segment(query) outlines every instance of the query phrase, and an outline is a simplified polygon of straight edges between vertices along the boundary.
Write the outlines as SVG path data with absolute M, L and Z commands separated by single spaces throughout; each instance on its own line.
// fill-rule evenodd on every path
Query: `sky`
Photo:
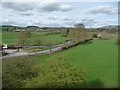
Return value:
M 84 2 L 79 0 L 74 0 L 74 2 L 70 2 L 69 0 L 64 0 L 64 2 L 59 0 L 40 0 L 35 2 L 32 0 L 11 0 L 2 0 L 2 1 L 0 4 L 1 8 L 0 9 L 2 17 L 0 20 L 0 25 L 9 25 L 22 26 L 24 27 L 32 25 L 42 27 L 72 27 L 77 23 L 83 23 L 88 28 L 93 28 L 110 25 L 118 25 L 118 4 L 117 0 L 107 0 L 110 2 L 100 2 L 89 0 L 89 3 L 88 0 L 84 0 Z

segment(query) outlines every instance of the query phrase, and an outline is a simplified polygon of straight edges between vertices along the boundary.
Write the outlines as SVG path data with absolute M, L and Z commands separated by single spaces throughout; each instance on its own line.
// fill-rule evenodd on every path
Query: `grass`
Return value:
M 51 55 L 39 56 L 34 57 L 41 62 L 42 61 L 49 59 L 54 59 L 62 56 L 64 59 L 70 62 L 74 65 L 79 67 L 85 70 L 86 74 L 86 79 L 87 81 L 95 84 L 99 86 L 102 84 L 102 86 L 107 87 L 117 87 L 118 85 L 118 48 L 116 44 L 115 45 L 115 41 L 111 40 L 94 40 L 91 42 L 89 42 L 84 45 L 80 45 L 69 49 L 67 50 L 62 51 Z
M 0 35 L 2 35 L 2 39 L 2 43 L 9 43 L 7 44 L 12 43 L 13 43 L 17 40 L 15 39 L 16 37 L 16 33 L 14 32 L 2 32 L 2 34 L 1 33 Z
M 45 36 L 46 32 L 32 32 L 31 41 L 29 42 L 33 43 L 35 43 L 33 42 L 37 39 L 41 39 L 40 40 L 42 39 L 42 43 L 43 45 L 48 43 L 51 42 L 55 44 L 61 43 L 66 42 L 64 41 L 68 38 L 64 37 L 63 36 L 62 38 L 60 34 L 46 35 Z M 2 43 L 6 43 L 9 44 L 17 42 L 16 41 L 16 37 L 18 33 L 19 32 L 2 32 L 2 34 L 1 33 L 0 36 L 2 35 L 2 39 Z
M 60 58 L 65 60 L 71 63 L 71 64 L 81 68 L 82 69 L 86 72 L 86 81 L 90 83 L 88 86 L 93 87 L 97 86 L 98 87 L 117 87 L 118 85 L 118 47 L 115 42 L 114 40 L 101 40 L 97 39 L 86 43 L 87 44 L 82 44 L 74 47 L 67 50 L 62 51 L 54 53 L 54 54 L 38 56 L 32 56 L 28 57 L 30 58 L 37 61 L 38 63 L 38 64 L 50 59 L 55 60 Z

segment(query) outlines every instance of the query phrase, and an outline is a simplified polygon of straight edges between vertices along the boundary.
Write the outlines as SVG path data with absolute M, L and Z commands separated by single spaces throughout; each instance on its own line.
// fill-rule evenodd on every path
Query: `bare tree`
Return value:
M 67 28 L 66 30 L 62 30 L 61 33 L 62 38 L 63 37 L 67 37 L 69 33 L 69 29 Z
M 98 34 L 98 38 L 106 40 L 104 39 L 110 39 L 111 38 L 111 34 L 105 31 L 103 31 Z
M 87 29 L 80 28 L 76 28 L 71 30 L 70 29 L 69 36 L 73 41 L 78 42 L 83 41 L 87 39 L 91 38 L 91 36 L 89 32 L 87 31 L 85 30 Z

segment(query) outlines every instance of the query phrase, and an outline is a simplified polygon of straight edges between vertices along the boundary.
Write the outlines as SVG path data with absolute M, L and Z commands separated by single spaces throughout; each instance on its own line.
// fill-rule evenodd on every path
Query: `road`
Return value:
M 16 50 L 6 50 L 5 49 L 6 53 L 9 53 L 7 55 L 0 57 L 1 58 L 15 57 L 23 56 L 36 55 L 43 55 L 53 53 L 59 51 L 63 50 L 62 49 L 62 46 L 67 45 L 73 44 L 73 43 L 69 41 L 70 42 L 67 42 L 65 43 L 52 46 L 52 47 L 51 51 L 50 49 L 42 51 L 34 52 L 30 53 L 26 52 L 19 52 Z M 33 45 L 33 47 L 34 47 L 34 46 Z
M 69 45 L 67 46 L 72 45 L 76 44 L 71 41 L 67 41 L 69 42 L 65 42 L 65 43 L 52 46 L 51 47 L 51 51 L 50 49 L 42 51 L 34 52 L 30 53 L 26 52 L 19 52 L 16 50 L 6 50 L 6 51 L 8 54 L 4 56 L 0 57 L 0 59 L 4 58 L 13 57 L 23 56 L 36 55 L 43 55 L 53 53 L 59 51 L 63 50 L 62 49 L 62 46 Z M 91 40 L 93 39 L 89 39 L 86 41 Z M 33 48 L 37 46 L 32 46 Z M 38 47 L 40 47 L 39 45 Z M 43 45 L 42 47 L 44 47 Z M 30 47 L 31 47 L 31 46 L 30 45 Z M 45 47 L 46 47 L 46 46 L 45 45 Z

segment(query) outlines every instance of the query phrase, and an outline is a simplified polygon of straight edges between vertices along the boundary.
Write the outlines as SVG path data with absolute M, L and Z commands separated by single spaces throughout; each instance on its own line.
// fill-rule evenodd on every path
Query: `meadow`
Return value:
M 49 43 L 57 44 L 65 42 L 65 40 L 69 39 L 66 37 L 61 37 L 61 35 L 59 34 L 51 34 L 47 35 L 47 32 L 32 32 L 31 39 L 30 37 L 30 42 L 31 44 L 35 42 L 34 41 L 39 39 L 43 42 L 41 44 L 45 45 Z M 19 32 L 2 32 L 2 34 L 0 34 L 1 37 L 2 35 L 2 43 L 12 44 L 16 43 L 17 39 L 16 38 Z
M 38 63 L 39 64 L 43 63 L 47 60 L 51 59 L 52 60 L 57 60 L 62 59 L 66 61 L 71 63 L 71 64 L 84 70 L 85 72 L 86 81 L 89 82 L 90 86 L 88 87 L 117 87 L 118 85 L 118 47 L 115 42 L 114 40 L 102 40 L 97 39 L 90 41 L 84 44 L 80 44 L 80 45 L 74 47 L 67 50 L 64 50 L 53 54 L 40 56 L 29 56 L 32 60 L 36 60 Z M 15 59 L 21 59 L 18 57 L 16 58 L 12 58 Z M 27 57 L 22 57 L 25 58 Z
M 62 57 L 64 58 L 62 59 L 69 61 L 67 62 L 71 62 L 74 65 L 79 67 L 85 70 L 86 72 L 87 81 L 89 81 L 91 82 L 96 80 L 95 84 L 99 86 L 99 84 L 104 86 L 105 87 L 117 87 L 118 83 L 118 49 L 117 45 L 116 45 L 114 40 L 94 40 L 85 44 L 74 47 L 67 50 L 56 53 L 52 55 L 44 56 L 39 56 L 34 58 L 38 58 L 36 59 L 40 60 L 40 62 L 50 58 L 51 59 Z

